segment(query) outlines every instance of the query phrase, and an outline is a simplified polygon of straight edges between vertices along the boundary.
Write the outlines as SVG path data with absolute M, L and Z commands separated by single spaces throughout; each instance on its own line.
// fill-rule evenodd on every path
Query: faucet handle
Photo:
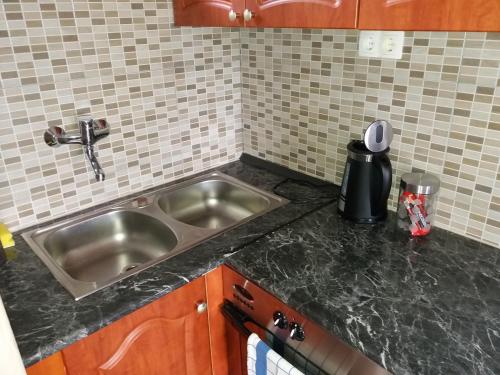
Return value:
M 78 119 L 81 134 L 82 138 L 82 143 L 85 145 L 92 145 L 100 139 L 103 138 L 109 134 L 109 126 L 106 120 L 104 119 L 95 120 L 90 117 L 83 117 Z
M 56 126 L 52 126 L 44 132 L 44 140 L 47 145 L 51 147 L 58 147 L 62 144 L 82 144 L 81 137 L 78 135 L 69 135 L 65 132 L 63 128 Z
M 63 139 L 66 135 L 65 131 L 61 127 L 55 126 L 50 126 L 49 129 L 45 131 L 44 136 L 44 140 L 47 145 L 51 147 L 58 147 L 62 144 L 61 143 L 60 139 Z
M 109 125 L 105 119 L 99 119 L 97 120 L 93 120 L 93 132 L 97 139 L 99 139 L 103 137 L 108 135 L 110 131 L 110 129 Z

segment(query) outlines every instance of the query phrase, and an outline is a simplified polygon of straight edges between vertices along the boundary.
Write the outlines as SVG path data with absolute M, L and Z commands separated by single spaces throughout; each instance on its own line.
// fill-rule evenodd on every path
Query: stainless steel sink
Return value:
M 198 177 L 130 200 L 43 228 L 23 233 L 23 237 L 56 278 L 77 300 L 96 291 L 189 249 L 208 239 L 287 203 L 285 199 L 255 188 L 229 176 L 218 172 Z
M 138 212 L 122 210 L 118 210 L 105 213 L 93 218 L 89 218 L 81 222 L 50 232 L 43 241 L 43 245 L 50 257 L 75 280 L 100 283 L 162 256 L 173 250 L 177 244 L 177 238 L 173 231 L 159 220 L 153 217 Z
M 165 193 L 158 199 L 158 205 L 165 213 L 182 222 L 197 227 L 215 229 L 224 228 L 235 224 L 247 218 L 264 211 L 271 205 L 271 201 L 263 195 L 247 189 L 242 188 L 234 183 L 219 179 L 208 179 L 210 180 L 201 181 L 186 187 L 173 191 Z

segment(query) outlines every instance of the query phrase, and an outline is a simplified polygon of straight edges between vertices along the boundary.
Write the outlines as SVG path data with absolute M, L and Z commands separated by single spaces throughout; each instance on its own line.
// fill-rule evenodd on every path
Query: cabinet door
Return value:
M 245 0 L 174 0 L 174 18 L 176 26 L 217 26 L 234 27 L 243 26 L 243 22 L 242 13 L 244 8 Z M 232 10 L 236 13 L 236 19 L 230 19 L 229 15 Z
M 360 0 L 359 29 L 396 30 L 432 30 L 455 31 L 500 31 L 500 0 Z
M 234 344 L 227 335 L 225 328 L 225 319 L 221 312 L 220 308 L 224 301 L 223 290 L 223 275 L 222 266 L 206 274 L 206 283 L 208 307 L 208 314 L 210 331 L 212 366 L 212 375 L 239 375 L 235 371 L 231 372 L 228 366 L 228 348 Z
M 251 27 L 279 27 L 302 28 L 342 28 L 347 29 L 356 27 L 357 4 L 359 0 L 246 0 L 246 8 L 252 12 L 252 17 L 250 21 L 245 22 L 245 25 Z
M 61 352 L 58 352 L 54 354 L 33 365 L 26 369 L 27 375 L 67 375 L 66 371 L 65 366 Z
M 206 300 L 205 283 L 204 278 L 200 278 L 121 319 L 63 350 L 64 361 L 69 375 L 175 375 L 207 375 L 211 374 L 208 320 L 206 311 L 197 313 L 196 302 Z

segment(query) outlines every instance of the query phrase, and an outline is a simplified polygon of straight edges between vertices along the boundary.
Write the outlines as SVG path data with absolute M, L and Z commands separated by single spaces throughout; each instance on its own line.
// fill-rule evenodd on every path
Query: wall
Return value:
M 210 168 L 237 159 L 242 148 L 239 30 L 215 28 L 174 28 L 171 1 L 65 0 L 21 1 L 2 2 L 0 14 L 0 219 L 15 230 Z M 111 126 L 111 135 L 98 143 L 98 158 L 107 176 L 105 183 L 97 183 L 79 146 L 63 146 L 52 150 L 43 142 L 43 134 L 49 125 L 61 126 L 68 130 L 76 130 L 77 116 L 88 115 L 106 118 Z
M 241 105 L 243 101 L 244 148 L 246 152 L 340 184 L 346 155 L 345 146 L 351 138 L 359 138 L 365 126 L 376 117 L 390 120 L 396 131 L 391 153 L 395 176 L 390 204 L 394 210 L 397 187 L 401 173 L 423 169 L 439 175 L 443 184 L 438 207 L 438 225 L 500 247 L 500 86 L 500 33 L 406 33 L 404 57 L 399 61 L 359 58 L 357 53 L 358 31 L 333 30 L 174 28 L 171 0 L 130 2 L 126 1 L 51 0 L 3 2 L 0 19 L 0 220 L 16 230 L 237 159 L 243 147 Z M 76 131 L 77 116 L 89 114 L 107 119 L 112 127 L 111 136 L 98 143 L 99 159 L 107 175 L 106 182 L 97 184 L 79 146 L 47 147 L 42 140 L 43 133 L 50 124 Z
M 357 54 L 359 32 L 338 30 L 242 29 L 242 91 L 245 152 L 339 184 L 342 178 L 346 154 L 346 145 L 350 139 L 361 139 L 364 128 L 375 118 L 390 120 L 394 128 L 395 135 L 390 154 L 395 175 L 389 206 L 395 210 L 400 175 L 410 171 L 427 171 L 438 175 L 442 182 L 437 214 L 437 225 L 500 247 L 500 33 L 452 33 L 406 32 L 403 59 L 399 61 L 361 58 Z

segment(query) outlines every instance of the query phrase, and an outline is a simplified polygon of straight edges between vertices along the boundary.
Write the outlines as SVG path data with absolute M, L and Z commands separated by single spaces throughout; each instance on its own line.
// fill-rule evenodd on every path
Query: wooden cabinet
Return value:
M 230 20 L 229 15 L 230 11 L 238 12 L 242 13 L 245 5 L 245 0 L 174 0 L 174 14 L 176 26 L 217 26 L 234 27 L 243 26 L 244 22 L 240 13 L 234 20 Z
M 271 332 L 291 349 L 295 350 L 313 363 L 320 364 L 327 372 L 357 375 L 389 375 L 386 371 L 318 326 L 287 306 L 281 301 L 228 267 L 223 266 L 117 321 L 36 364 L 27 369 L 29 375 L 246 375 L 246 337 L 221 313 L 221 307 L 226 299 L 237 308 L 254 319 L 258 324 L 247 321 L 244 325 L 263 339 Z M 297 322 L 304 330 L 306 337 L 303 341 L 290 340 L 288 329 L 273 327 L 273 317 L 276 311 L 284 312 L 290 323 Z M 198 309 L 199 303 L 207 301 L 208 307 L 202 311 Z
M 128 375 L 192 375 L 211 375 L 209 331 L 208 326 L 208 315 L 206 311 L 197 312 L 197 303 L 206 301 L 205 281 L 202 277 L 119 320 L 63 350 L 63 355 L 68 375 Z
M 227 357 L 228 349 L 228 345 L 233 344 L 226 339 L 225 319 L 221 313 L 220 308 L 224 300 L 223 293 L 223 267 L 219 267 L 206 275 L 207 298 L 208 304 L 208 312 L 210 332 L 210 340 L 212 367 L 212 375 L 238 375 L 229 371 Z
M 357 4 L 359 0 L 221 0 L 174 0 L 174 7 L 175 25 L 180 26 L 228 26 L 269 27 L 316 28 L 356 28 Z M 235 19 L 231 21 L 229 15 L 231 10 L 237 14 Z M 247 18 L 244 19 L 245 10 Z
M 390 30 L 481 31 L 500 31 L 500 0 L 303 0 L 174 0 L 175 25 L 181 26 L 274 27 L 307 28 L 326 28 Z M 228 16 L 233 11 L 233 20 Z
M 359 22 L 358 29 L 389 30 L 431 30 L 454 31 L 500 31 L 500 0 L 360 0 Z
M 67 374 L 65 366 L 61 352 L 58 352 L 27 368 L 27 375 L 65 375 Z
M 252 19 L 244 24 L 248 27 L 279 27 L 302 28 L 334 28 L 351 29 L 356 27 L 357 4 L 357 0 L 246 0 L 246 9 L 250 10 L 253 14 Z

